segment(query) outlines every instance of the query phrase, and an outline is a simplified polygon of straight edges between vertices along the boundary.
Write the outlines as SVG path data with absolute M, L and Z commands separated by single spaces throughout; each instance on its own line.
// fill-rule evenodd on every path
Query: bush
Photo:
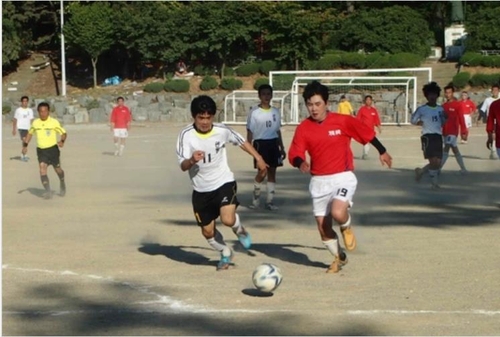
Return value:
M 200 89 L 204 91 L 215 89 L 218 87 L 218 83 L 216 79 L 214 77 L 210 76 L 205 76 L 202 80 L 200 84 Z
M 461 89 L 467 86 L 471 77 L 470 73 L 466 72 L 462 72 L 457 74 L 453 77 L 452 82 L 455 88 Z
M 214 67 L 206 66 L 200 64 L 194 67 L 193 71 L 196 75 L 203 76 L 209 76 L 214 75 L 216 74 L 216 70 Z
M 12 110 L 12 109 L 11 105 L 2 105 L 2 114 L 4 115 L 9 114 Z
M 366 66 L 365 65 L 366 58 L 364 54 L 356 53 L 357 52 L 354 52 L 350 53 L 346 53 L 341 55 L 341 63 L 343 68 L 350 69 L 362 69 Z
M 316 63 L 316 64 L 315 68 L 319 70 L 331 70 L 337 68 L 339 68 L 341 64 L 342 56 L 341 56 L 337 54 L 327 54 L 320 58 Z
M 368 54 L 365 57 L 365 66 L 369 69 L 390 68 L 391 66 L 391 55 L 384 53 L 379 52 L 376 52 Z
M 256 90 L 258 90 L 259 87 L 264 84 L 269 84 L 269 78 L 265 77 L 267 78 L 260 78 L 255 81 L 253 88 Z
M 170 92 L 178 92 L 176 93 L 184 92 L 188 92 L 190 88 L 190 83 L 188 80 L 180 79 L 173 79 L 175 80 L 167 81 L 164 86 L 165 91 Z
M 260 65 L 259 71 L 262 75 L 269 76 L 269 72 L 277 69 L 277 64 L 275 61 L 271 60 L 264 60 Z
M 389 61 L 391 65 L 390 67 L 393 68 L 407 68 L 420 67 L 421 61 L 422 61 L 422 57 L 416 54 L 408 53 L 396 53 L 398 54 L 394 54 L 389 57 Z
M 469 82 L 472 87 L 481 87 L 488 88 L 492 86 L 494 84 L 498 84 L 500 81 L 500 74 L 488 74 L 476 73 L 471 77 Z
M 230 90 L 230 91 L 239 89 L 243 86 L 243 82 L 241 80 L 231 77 L 227 77 L 222 80 L 220 84 L 220 87 L 225 90 Z
M 232 77 L 235 76 L 235 70 L 233 68 L 226 66 L 224 69 L 224 76 Z
M 250 64 L 245 64 L 235 69 L 237 76 L 250 76 L 256 74 L 258 71 L 259 73 L 260 65 L 259 63 L 248 63 Z
M 459 59 L 459 63 L 462 64 L 469 66 L 479 66 L 481 62 L 482 56 L 481 54 L 473 52 L 467 52 L 462 55 L 463 56 Z
M 275 90 L 290 90 L 292 87 L 293 82 L 296 76 L 292 75 L 280 75 L 274 77 L 273 88 Z
M 98 100 L 94 99 L 93 100 L 88 102 L 86 106 L 86 109 L 89 110 L 96 108 L 99 108 L 100 105 Z
M 143 89 L 144 92 L 157 93 L 163 91 L 164 87 L 164 83 L 160 82 L 152 82 L 147 84 L 146 84 Z

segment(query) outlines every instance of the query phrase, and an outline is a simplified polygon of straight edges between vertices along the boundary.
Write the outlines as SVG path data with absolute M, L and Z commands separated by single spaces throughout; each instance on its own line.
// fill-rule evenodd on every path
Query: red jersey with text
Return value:
M 110 121 L 112 123 L 114 123 L 114 128 L 120 129 L 125 128 L 127 128 L 128 123 L 130 123 L 131 119 L 131 114 L 129 108 L 125 106 L 121 106 L 119 105 L 114 108 L 113 109 L 111 114 Z
M 359 110 L 356 116 L 357 118 L 365 124 L 372 128 L 376 126 L 380 126 L 381 122 L 380 121 L 379 114 L 376 108 L 372 106 L 368 106 L 364 105 Z
M 473 101 L 469 99 L 465 100 L 463 100 L 461 101 L 463 114 L 470 114 L 475 112 L 477 108 Z
M 496 148 L 500 148 L 500 100 L 497 100 L 492 103 L 491 104 L 489 108 L 489 113 L 488 115 L 486 131 L 489 133 L 495 133 L 496 142 L 495 143 Z
M 307 152 L 311 158 L 310 165 L 310 171 L 312 175 L 327 175 L 354 170 L 353 155 L 351 149 L 351 138 L 352 138 L 364 145 L 372 140 L 376 136 L 373 128 L 368 126 L 352 116 L 328 112 L 326 118 L 321 122 L 316 122 L 310 117 L 301 122 L 296 129 L 292 142 L 290 146 L 288 156 L 289 162 L 293 165 L 294 160 L 297 156 L 305 161 Z
M 454 100 L 443 103 L 442 106 L 444 110 L 446 118 L 446 122 L 443 126 L 443 136 L 453 135 L 458 136 L 460 130 L 464 134 L 467 129 L 466 127 L 462 109 L 464 104 L 457 100 Z

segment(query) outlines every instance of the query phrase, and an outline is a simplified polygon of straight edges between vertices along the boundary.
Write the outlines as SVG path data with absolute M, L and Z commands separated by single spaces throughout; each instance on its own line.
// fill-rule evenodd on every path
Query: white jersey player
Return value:
M 194 120 L 193 124 L 186 127 L 180 132 L 177 141 L 177 156 L 182 171 L 188 171 L 193 187 L 192 204 L 195 217 L 198 224 L 201 228 L 202 233 L 211 247 L 220 252 L 221 257 L 216 270 L 228 269 L 231 263 L 232 251 L 225 243 L 221 233 L 215 228 L 215 221 L 219 216 L 222 223 L 227 226 L 231 227 L 243 246 L 247 249 L 251 247 L 251 237 L 242 225 L 236 210 L 239 203 L 236 196 L 237 186 L 233 173 L 228 166 L 225 144 L 237 145 L 255 158 L 259 169 L 266 171 L 266 165 L 262 158 L 253 147 L 238 133 L 232 129 L 222 124 L 218 124 L 213 122 L 216 111 L 216 105 L 211 97 L 203 95 L 194 99 L 191 104 L 191 113 Z

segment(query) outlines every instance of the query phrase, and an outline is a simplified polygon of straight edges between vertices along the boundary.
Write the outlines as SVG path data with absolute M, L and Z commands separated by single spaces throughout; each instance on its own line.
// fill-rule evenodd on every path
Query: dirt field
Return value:
M 133 128 L 123 157 L 114 157 L 111 134 L 105 125 L 67 126 L 68 140 L 61 153 L 68 187 L 68 195 L 44 201 L 37 167 L 35 147 L 30 144 L 28 163 L 19 161 L 20 141 L 10 134 L 11 125 L 3 125 L 3 269 L 3 335 L 498 335 L 500 328 L 500 257 L 497 243 L 500 236 L 499 179 L 500 161 L 489 160 L 483 128 L 473 128 L 469 143 L 460 147 L 470 174 L 459 176 L 456 160 L 451 155 L 441 177 L 443 189 L 432 192 L 427 181 L 414 183 L 413 167 L 424 164 L 419 145 L 419 129 L 414 127 L 385 127 L 381 139 L 395 160 L 393 170 L 382 169 L 373 148 L 369 160 L 356 160 L 356 173 L 359 181 L 352 214 L 359 247 L 349 255 L 349 264 L 337 275 L 324 273 L 332 258 L 322 245 L 313 220 L 307 186 L 310 178 L 287 165 L 279 170 L 276 203 L 280 208 L 277 212 L 247 210 L 251 197 L 253 173 L 250 157 L 238 148 L 229 148 L 230 164 L 238 180 L 241 219 L 254 238 L 253 257 L 241 251 L 230 229 L 221 228 L 227 242 L 236 248 L 234 269 L 215 272 L 218 256 L 201 236 L 192 216 L 189 177 L 178 168 L 175 153 L 175 140 L 182 125 L 157 125 Z M 251 272 L 261 261 L 274 263 L 282 269 L 285 279 L 271 297 L 252 296 Z M 54 192 L 60 188 L 57 177 L 51 168 L 49 174 Z M 294 127 L 284 127 L 285 145 L 290 143 Z M 354 143 L 355 156 L 359 158 L 362 146 Z

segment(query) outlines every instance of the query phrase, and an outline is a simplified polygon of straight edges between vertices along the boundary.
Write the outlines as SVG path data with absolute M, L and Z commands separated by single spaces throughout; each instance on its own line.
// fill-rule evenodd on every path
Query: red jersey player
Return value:
M 352 199 L 357 186 L 357 179 L 353 172 L 353 156 L 350 145 L 352 137 L 363 145 L 370 142 L 379 150 L 381 163 L 391 167 L 392 159 L 384 147 L 375 136 L 374 130 L 361 122 L 357 119 L 350 116 L 329 112 L 327 108 L 328 96 L 328 88 L 314 80 L 304 88 L 303 97 L 310 115 L 296 129 L 288 154 L 289 162 L 303 173 L 310 173 L 312 176 L 309 188 L 313 203 L 313 210 L 321 238 L 326 247 L 335 258 L 326 272 L 334 273 L 339 271 L 341 265 L 347 263 L 347 257 L 340 247 L 337 235 L 332 226 L 332 219 L 339 223 L 346 250 L 355 250 L 356 244 L 355 237 L 350 225 L 351 219 L 348 209 L 352 206 Z M 306 158 L 306 151 L 310 156 L 310 164 Z
M 458 148 L 457 139 L 460 130 L 461 131 L 462 139 L 467 139 L 466 127 L 463 112 L 463 104 L 454 97 L 454 90 L 453 86 L 449 85 L 444 88 L 444 95 L 447 101 L 442 104 L 446 117 L 446 121 L 443 127 L 443 139 L 444 145 L 443 154 L 441 162 L 441 169 L 448 158 L 450 148 L 451 148 L 460 167 L 460 172 L 463 174 L 467 172 L 464 163 L 463 158 Z
M 118 105 L 112 110 L 110 118 L 110 125 L 111 130 L 114 134 L 114 139 L 115 149 L 114 156 L 122 156 L 124 149 L 125 145 L 125 141 L 128 136 L 128 131 L 130 127 L 131 117 L 131 113 L 128 107 L 124 105 L 124 97 L 118 97 L 117 100 Z
M 465 121 L 465 124 L 467 128 L 465 133 L 466 133 L 468 137 L 469 130 L 472 126 L 472 115 L 476 113 L 477 108 L 473 101 L 470 99 L 467 91 L 462 91 L 461 95 L 462 99 L 460 102 L 461 102 Z M 467 140 L 461 139 L 461 143 L 467 144 Z
M 380 135 L 382 131 L 380 119 L 379 114 L 377 110 L 373 105 L 373 99 L 371 95 L 367 95 L 364 99 L 364 105 L 359 110 L 356 116 L 361 121 L 372 129 L 377 128 Z M 368 156 L 368 154 L 370 147 L 369 143 L 363 146 L 363 152 L 362 159 L 366 159 Z
M 496 139 L 495 144 L 497 155 L 500 158 L 500 100 L 495 100 L 497 101 L 492 102 L 489 108 L 486 131 L 488 135 L 488 139 L 486 144 L 487 148 L 491 150 L 493 143 L 493 133 L 495 133 L 495 137 Z

